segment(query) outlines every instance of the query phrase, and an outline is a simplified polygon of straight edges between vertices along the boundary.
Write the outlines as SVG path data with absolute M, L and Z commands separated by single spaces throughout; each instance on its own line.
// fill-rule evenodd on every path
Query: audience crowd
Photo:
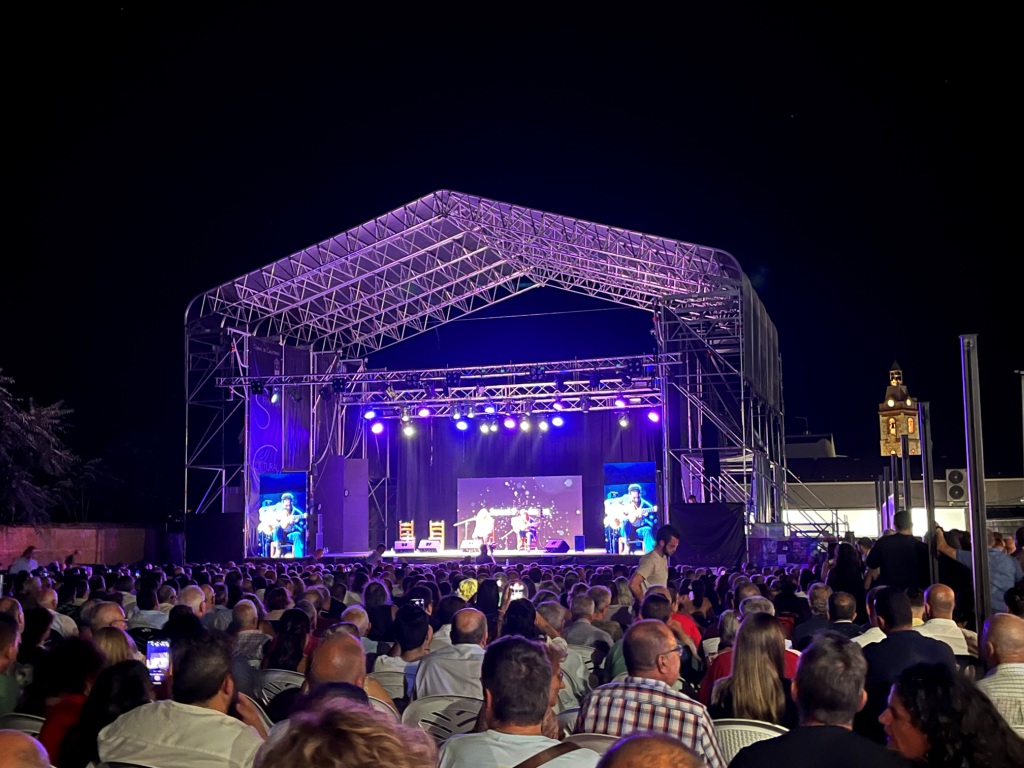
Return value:
M 376 549 L 365 561 L 344 563 L 281 560 L 171 565 L 39 564 L 30 548 L 9 567 L 0 599 L 0 764 L 78 768 L 114 763 L 159 767 L 328 768 L 336 766 L 569 768 L 573 766 L 715 768 L 793 764 L 803 766 L 1024 766 L 1024 584 L 1019 563 L 1024 528 L 1012 539 L 990 534 L 986 543 L 996 611 L 978 628 L 972 621 L 970 541 L 958 532 L 934 532 L 943 565 L 938 583 L 928 584 L 928 544 L 910 535 L 908 517 L 900 513 L 894 531 L 876 540 L 831 542 L 813 562 L 795 566 L 692 567 L 672 561 L 680 533 L 668 525 L 658 530 L 656 548 L 637 563 L 578 565 L 571 556 L 517 567 L 477 561 L 418 563 L 387 562 Z M 412 716 L 440 696 L 455 697 L 468 708 L 458 735 L 440 734 Z M 738 747 L 722 727 L 737 720 L 760 722 L 769 737 Z M 39 718 L 35 737 L 17 724 L 21 715 Z

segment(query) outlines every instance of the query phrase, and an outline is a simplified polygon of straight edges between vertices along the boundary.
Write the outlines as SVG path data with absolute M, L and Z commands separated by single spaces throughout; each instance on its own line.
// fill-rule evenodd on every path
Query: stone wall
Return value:
M 78 563 L 113 563 L 118 562 L 133 563 L 144 559 L 154 563 L 163 559 L 164 536 L 163 527 L 74 524 L 36 527 L 28 526 L 12 526 L 0 527 L 0 569 L 4 569 L 30 545 L 39 549 L 34 558 L 42 565 L 56 560 L 63 561 L 65 557 L 76 550 L 81 551 L 75 558 Z

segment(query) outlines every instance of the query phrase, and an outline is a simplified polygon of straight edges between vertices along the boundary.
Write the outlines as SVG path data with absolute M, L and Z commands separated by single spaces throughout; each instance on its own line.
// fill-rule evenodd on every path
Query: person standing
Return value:
M 993 612 L 1005 612 L 1007 608 L 1004 597 L 1007 590 L 1024 580 L 1024 571 L 1015 558 L 996 548 L 995 532 L 990 529 L 986 533 L 988 552 L 991 602 Z M 973 561 L 971 552 L 953 548 L 947 543 L 942 528 L 936 525 L 935 533 L 936 547 L 938 552 L 959 562 L 968 568 L 973 570 Z
M 928 548 L 924 543 L 912 535 L 912 519 L 909 511 L 901 510 L 894 515 L 896 534 L 881 537 L 873 546 L 865 561 L 874 585 L 888 586 L 898 590 L 904 590 L 916 587 L 922 590 L 928 586 Z
M 637 568 L 629 582 L 630 591 L 638 602 L 642 601 L 648 589 L 652 586 L 668 586 L 668 564 L 669 560 L 676 550 L 680 537 L 679 531 L 671 525 L 665 524 L 658 529 L 655 547 L 649 552 L 641 557 Z

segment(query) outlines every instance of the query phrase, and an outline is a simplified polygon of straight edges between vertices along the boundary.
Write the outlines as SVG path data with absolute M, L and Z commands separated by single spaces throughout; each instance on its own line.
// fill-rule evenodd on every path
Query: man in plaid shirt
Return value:
M 606 684 L 592 691 L 582 703 L 575 728 L 575 733 L 599 733 L 617 736 L 624 736 L 637 732 L 661 732 L 676 738 L 702 756 L 710 768 L 726 768 L 727 762 L 723 757 L 706 707 L 670 687 L 679 679 L 681 646 L 664 622 L 646 618 L 631 625 L 624 636 L 623 649 L 628 674 L 623 681 Z

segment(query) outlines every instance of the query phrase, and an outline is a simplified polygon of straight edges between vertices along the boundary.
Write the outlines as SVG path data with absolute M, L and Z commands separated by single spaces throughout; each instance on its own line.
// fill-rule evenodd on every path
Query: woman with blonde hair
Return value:
M 717 681 L 712 689 L 709 713 L 712 719 L 739 718 L 768 722 L 791 728 L 798 724 L 798 713 L 790 693 L 790 681 L 784 677 L 785 641 L 782 626 L 777 618 L 767 613 L 760 612 L 747 615 L 740 623 L 735 639 L 731 675 Z
M 105 659 L 104 668 L 126 661 L 137 660 L 144 660 L 134 641 L 126 631 L 118 627 L 111 626 L 98 629 L 93 636 L 93 644 L 103 655 Z

